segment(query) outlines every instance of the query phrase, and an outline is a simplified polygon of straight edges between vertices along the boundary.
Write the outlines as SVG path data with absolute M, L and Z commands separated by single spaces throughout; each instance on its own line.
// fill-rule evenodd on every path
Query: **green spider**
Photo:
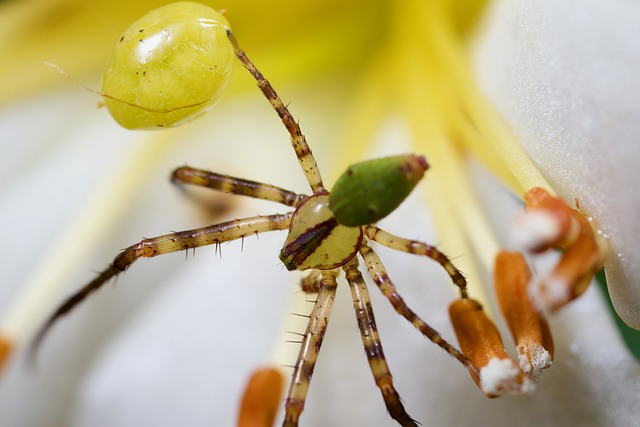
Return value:
M 65 300 L 47 320 L 36 336 L 33 348 L 37 348 L 56 321 L 71 311 L 87 297 L 127 269 L 139 259 L 226 242 L 269 231 L 288 230 L 288 236 L 279 255 L 287 270 L 312 270 L 312 274 L 303 279 L 303 287 L 318 293 L 294 368 L 285 405 L 284 426 L 297 426 L 333 306 L 340 269 L 344 272 L 351 291 L 358 325 L 371 370 L 391 417 L 404 426 L 416 426 L 417 422 L 408 415 L 395 388 L 378 333 L 368 290 L 359 268 L 359 255 L 376 284 L 398 313 L 410 322 L 422 334 L 458 360 L 469 370 L 478 372 L 471 361 L 450 344 L 408 307 L 397 291 L 380 259 L 369 245 L 370 240 L 396 250 L 428 257 L 442 265 L 458 288 L 462 298 L 467 296 L 466 279 L 446 256 L 434 247 L 422 242 L 398 237 L 371 224 L 390 214 L 406 198 L 422 177 L 428 166 L 423 156 L 403 155 L 371 160 L 353 165 L 344 172 L 330 192 L 324 187 L 317 164 L 299 126 L 273 88 L 244 53 L 222 17 L 220 17 L 225 34 L 235 55 L 254 78 L 289 132 L 295 153 L 312 191 L 312 195 L 297 194 L 275 186 L 185 166 L 174 170 L 172 180 L 175 184 L 200 186 L 223 192 L 277 202 L 295 209 L 287 213 L 243 218 L 195 229 L 172 233 L 143 240 L 125 249 L 92 281 Z M 145 116 L 165 116 L 166 107 L 156 109 L 142 108 L 132 102 L 122 100 L 111 93 L 105 97 L 107 102 Z M 172 108 L 176 116 L 170 120 L 182 121 L 186 115 Z M 134 120 L 124 112 L 121 120 Z M 153 121 L 149 122 L 151 126 L 166 126 Z M 180 3 L 181 10 L 192 4 Z M 193 103 L 187 107 L 197 107 L 201 103 Z M 200 14 L 202 5 L 194 9 Z

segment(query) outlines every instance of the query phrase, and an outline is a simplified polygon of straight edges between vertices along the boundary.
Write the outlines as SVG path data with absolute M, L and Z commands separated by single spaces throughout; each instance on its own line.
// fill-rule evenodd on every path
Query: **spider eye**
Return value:
M 330 193 L 329 206 L 331 210 L 340 224 L 351 227 L 360 226 L 374 223 L 388 215 L 398 207 L 411 192 L 429 166 L 424 157 L 411 154 L 369 160 L 352 165 L 339 177 Z
M 110 113 L 119 124 L 128 129 L 144 129 L 173 126 L 189 121 L 201 115 L 219 99 L 229 79 L 234 52 L 226 36 L 228 22 L 220 13 L 204 5 L 188 2 L 178 2 L 155 9 L 135 22 L 124 32 L 115 46 L 103 76 L 101 91 Z

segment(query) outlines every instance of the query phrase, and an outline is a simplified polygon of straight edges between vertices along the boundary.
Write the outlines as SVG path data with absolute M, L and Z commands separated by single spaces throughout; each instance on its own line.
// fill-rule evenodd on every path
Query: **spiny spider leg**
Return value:
M 172 183 L 193 185 L 212 189 L 226 193 L 248 196 L 255 198 L 276 202 L 292 207 L 297 207 L 307 196 L 289 191 L 276 186 L 226 175 L 218 174 L 213 172 L 186 166 L 175 169 L 171 176 Z
M 260 89 L 276 111 L 291 136 L 291 143 L 308 182 L 314 194 L 325 191 L 322 181 L 320 172 L 315 159 L 298 124 L 288 110 L 269 82 L 256 67 L 240 47 L 235 37 L 231 31 L 227 28 L 227 35 L 235 51 L 238 58 L 244 66 L 256 80 Z
M 304 408 L 304 404 L 315 365 L 333 307 L 337 285 L 336 279 L 338 270 L 321 271 L 322 278 L 319 291 L 303 338 L 300 351 L 294 369 L 285 405 L 285 418 L 283 422 L 283 427 L 295 427 Z
M 308 274 L 300 279 L 300 287 L 303 292 L 309 294 L 318 293 L 322 277 L 320 270 L 311 270 Z
M 256 80 L 260 89 L 279 116 L 288 132 L 299 163 L 314 194 L 308 197 L 274 186 L 188 167 L 177 168 L 171 177 L 174 183 L 200 186 L 223 192 L 278 202 L 297 209 L 291 213 L 246 218 L 143 240 L 129 247 L 115 257 L 111 265 L 90 282 L 62 303 L 37 334 L 32 347 L 32 355 L 54 323 L 113 278 L 125 271 L 138 259 L 230 241 L 263 232 L 290 229 L 280 257 L 289 270 L 321 269 L 305 281 L 311 287 L 318 287 L 318 294 L 301 345 L 286 400 L 284 426 L 297 426 L 302 412 L 316 362 L 333 307 L 337 285 L 338 267 L 342 266 L 351 288 L 358 324 L 370 367 L 391 416 L 403 426 L 417 426 L 416 422 L 407 414 L 395 389 L 378 334 L 368 292 L 355 257 L 358 252 L 363 256 L 376 283 L 398 311 L 425 335 L 466 365 L 473 367 L 468 360 L 444 341 L 440 336 L 408 308 L 395 290 L 378 258 L 363 241 L 363 229 L 366 237 L 396 250 L 426 256 L 441 264 L 458 287 L 463 298 L 467 295 L 465 278 L 444 254 L 427 244 L 398 237 L 370 225 L 365 221 L 347 226 L 347 222 L 338 222 L 337 215 L 330 206 L 330 196 L 324 187 L 316 161 L 298 124 L 271 85 L 243 52 L 230 30 L 226 29 L 227 36 L 239 60 Z M 419 180 L 426 169 L 426 161 L 410 156 L 419 167 Z
M 380 338 L 378 333 L 369 293 L 365 282 L 361 273 L 358 269 L 358 261 L 355 257 L 347 264 L 343 268 L 351 290 L 358 326 L 369 364 L 377 386 L 381 392 L 386 406 L 392 418 L 396 420 L 400 425 L 407 427 L 415 427 L 419 425 L 407 413 L 393 384 L 393 379 L 384 354 Z
M 437 262 L 447 271 L 453 282 L 459 289 L 461 298 L 468 298 L 466 277 L 458 270 L 447 256 L 434 247 L 425 243 L 418 241 L 399 237 L 394 235 L 375 226 L 366 226 L 365 234 L 368 238 L 392 249 L 412 254 L 427 256 Z
M 344 271 L 349 273 L 349 280 L 356 305 L 358 320 L 370 365 L 378 386 L 381 390 L 387 407 L 393 418 L 403 425 L 412 426 L 418 425 L 406 412 L 391 382 L 391 377 L 375 328 L 375 323 L 369 323 L 365 326 L 363 322 L 373 322 L 373 314 L 370 306 L 368 294 L 360 273 L 357 269 L 357 261 L 352 261 Z M 334 295 L 322 295 L 326 292 L 327 272 L 322 272 L 320 291 L 299 356 L 286 405 L 285 426 L 296 425 L 304 404 L 304 400 L 324 331 L 326 327 Z M 227 30 L 228 37 L 234 47 L 237 57 L 258 82 L 258 86 L 277 112 L 291 136 L 291 141 L 301 166 L 315 195 L 324 189 L 316 162 L 299 127 L 273 88 L 241 49 L 231 31 Z M 442 265 L 458 287 L 462 298 L 467 298 L 466 280 L 462 274 L 443 253 L 431 246 L 421 242 L 400 238 L 373 226 L 364 227 L 367 237 L 393 249 L 409 253 L 427 256 Z M 387 286 L 378 285 L 397 310 L 402 315 L 431 340 L 442 347 L 465 365 L 475 369 L 469 360 L 459 351 L 443 340 L 437 332 L 430 327 L 405 305 L 388 278 L 382 282 Z M 375 278 L 377 273 L 387 275 L 378 258 L 378 267 L 369 269 Z M 319 317 L 317 311 L 321 307 L 328 312 Z M 313 285 L 313 278 L 302 282 Z M 305 374 L 306 382 L 301 382 L 301 374 Z M 327 306 L 319 301 L 327 299 Z M 336 278 L 331 279 L 334 287 Z M 312 340 L 314 345 L 311 349 Z
M 431 341 L 442 348 L 453 357 L 460 361 L 463 365 L 469 369 L 476 370 L 472 363 L 464 354 L 444 340 L 441 335 L 424 321 L 413 311 L 407 306 L 403 298 L 399 295 L 395 286 L 392 282 L 387 273 L 385 268 L 377 254 L 367 245 L 363 244 L 360 249 L 360 254 L 363 258 L 366 264 L 367 268 L 375 283 L 397 312 L 411 323 L 418 330 Z
M 162 235 L 154 238 L 144 239 L 138 243 L 129 247 L 115 257 L 111 265 L 103 271 L 92 281 L 65 300 L 49 318 L 36 335 L 31 348 L 31 354 L 35 355 L 40 344 L 50 329 L 57 320 L 71 311 L 86 298 L 99 289 L 110 280 L 126 270 L 136 261 L 141 258 L 149 258 L 164 254 L 235 240 L 254 234 L 271 231 L 288 229 L 293 212 L 290 213 L 251 217 L 229 221 L 205 227 Z

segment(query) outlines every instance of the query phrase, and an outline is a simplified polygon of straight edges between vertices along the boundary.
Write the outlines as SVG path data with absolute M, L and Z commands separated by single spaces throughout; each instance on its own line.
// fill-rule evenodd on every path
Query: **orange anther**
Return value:
M 608 242 L 597 234 L 587 219 L 575 210 L 571 215 L 579 227 L 579 231 L 576 239 L 568 245 L 564 245 L 564 253 L 556 266 L 548 276 L 537 283 L 533 291 L 540 303 L 546 310 L 553 312 L 579 296 L 585 291 L 596 272 L 601 269 L 608 254 L 609 247 Z
M 554 351 L 553 342 L 549 328 L 543 314 L 536 308 L 527 291 L 531 276 L 524 257 L 519 252 L 500 252 L 495 261 L 495 289 L 500 307 L 516 343 L 520 368 L 535 379 L 541 370 L 551 365 Z
M 565 250 L 562 257 L 551 273 L 546 277 L 534 284 L 531 292 L 539 306 L 549 311 L 554 311 L 576 298 L 585 291 L 593 276 L 603 265 L 609 250 L 608 242 L 580 212 L 571 208 L 561 199 L 550 195 L 543 189 L 533 188 L 524 196 L 527 203 L 524 219 L 521 223 L 520 231 L 527 230 L 523 233 L 525 243 L 530 251 L 539 252 L 552 248 Z
M 284 380 L 281 373 L 277 369 L 270 367 L 257 369 L 251 376 L 244 393 L 241 404 L 239 417 L 237 427 L 272 427 L 274 423 L 278 408 L 280 406 Z
M 450 305 L 449 314 L 460 345 L 463 352 L 473 363 L 478 371 L 469 370 L 473 379 L 482 391 L 489 397 L 498 397 L 508 393 L 519 394 L 532 391 L 533 386 L 514 361 L 510 359 L 504 348 L 499 332 L 491 320 L 487 317 L 479 303 L 469 298 L 463 298 L 455 301 Z
M 11 353 L 12 347 L 10 340 L 4 336 L 0 335 L 0 375 L 3 369 L 7 362 Z
M 541 252 L 568 242 L 577 230 L 577 224 L 573 221 L 571 213 L 572 211 L 562 199 L 550 195 L 542 188 L 533 188 L 526 193 L 524 197 L 526 202 L 525 213 L 518 221 L 516 230 L 519 243 L 528 250 L 535 252 Z
M 526 207 L 525 212 L 516 229 L 516 234 L 522 245 L 532 252 L 543 252 L 549 249 L 559 249 L 564 251 L 560 260 L 550 274 L 532 285 L 530 292 L 540 308 L 549 311 L 554 311 L 581 295 L 585 290 L 596 272 L 601 269 L 609 251 L 609 243 L 579 211 L 572 209 L 560 198 L 552 196 L 541 188 L 533 188 L 525 194 Z

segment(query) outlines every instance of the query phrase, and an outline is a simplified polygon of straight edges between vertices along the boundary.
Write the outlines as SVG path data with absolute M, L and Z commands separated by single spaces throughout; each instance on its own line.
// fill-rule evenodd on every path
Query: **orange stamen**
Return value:
M 537 216 L 546 218 L 548 233 L 542 232 L 537 240 L 533 238 L 529 243 L 529 249 L 533 252 L 542 252 L 551 248 L 564 250 L 562 257 L 551 273 L 536 284 L 531 291 L 541 307 L 552 312 L 560 308 L 579 296 L 584 292 L 596 272 L 601 269 L 608 254 L 609 248 L 608 242 L 580 212 L 569 207 L 562 199 L 551 196 L 544 190 L 539 188 L 533 188 L 524 196 L 527 203 L 525 210 L 525 217 Z
M 478 371 L 469 370 L 473 379 L 482 391 L 489 397 L 498 397 L 508 393 L 519 394 L 528 392 L 532 389 L 532 385 L 514 361 L 510 359 L 504 348 L 499 332 L 491 320 L 487 317 L 479 303 L 469 298 L 463 298 L 455 301 L 450 305 L 449 314 L 460 345 L 463 352 L 473 363 Z
M 270 367 L 257 369 L 251 376 L 244 393 L 241 404 L 239 417 L 237 427 L 272 427 L 280 404 L 284 381 L 281 373 L 277 369 Z
M 7 362 L 12 351 L 12 347 L 11 341 L 7 337 L 0 335 L 0 374 L 2 374 L 3 369 Z
M 551 334 L 546 320 L 541 312 L 536 308 L 527 291 L 531 278 L 529 270 L 523 255 L 517 252 L 503 252 L 498 253 L 495 263 L 495 286 L 499 305 L 515 341 L 521 369 L 535 379 L 541 370 L 550 366 L 552 362 L 554 349 Z

